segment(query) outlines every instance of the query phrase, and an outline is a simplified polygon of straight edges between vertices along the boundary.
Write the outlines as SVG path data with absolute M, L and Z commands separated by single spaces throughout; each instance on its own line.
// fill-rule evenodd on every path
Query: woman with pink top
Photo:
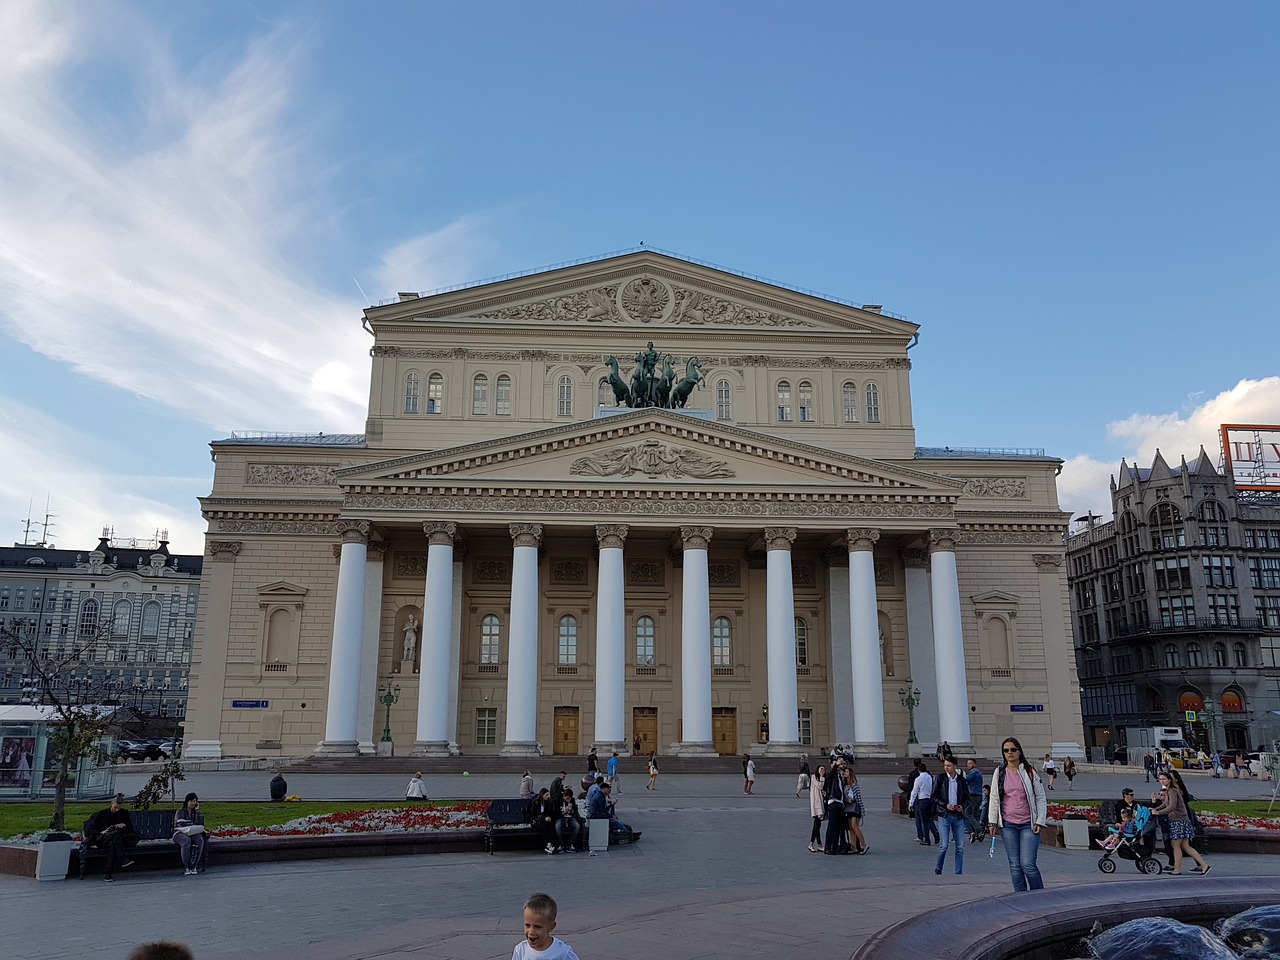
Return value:
M 1028 762 L 1017 738 L 1009 737 L 1002 742 L 1003 765 L 993 772 L 988 817 L 990 835 L 994 837 L 999 832 L 1009 862 L 1013 891 L 1018 892 L 1043 888 L 1043 881 L 1036 862 L 1041 830 L 1047 819 L 1047 805 L 1045 788 L 1032 764 Z

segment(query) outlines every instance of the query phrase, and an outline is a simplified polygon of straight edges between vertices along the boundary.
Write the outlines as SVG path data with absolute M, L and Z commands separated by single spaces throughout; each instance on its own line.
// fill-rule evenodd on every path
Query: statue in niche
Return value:
M 402 663 L 407 664 L 413 663 L 416 651 L 418 622 L 412 614 L 403 629 L 404 641 L 402 653 Z

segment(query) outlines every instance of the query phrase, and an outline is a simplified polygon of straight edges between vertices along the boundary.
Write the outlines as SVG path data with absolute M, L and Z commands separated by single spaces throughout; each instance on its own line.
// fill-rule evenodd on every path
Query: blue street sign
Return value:
M 264 709 L 269 708 L 270 701 L 266 700 L 234 700 L 230 703 L 233 709 Z
M 1043 704 L 1010 704 L 1010 712 L 1043 712 L 1044 708 Z

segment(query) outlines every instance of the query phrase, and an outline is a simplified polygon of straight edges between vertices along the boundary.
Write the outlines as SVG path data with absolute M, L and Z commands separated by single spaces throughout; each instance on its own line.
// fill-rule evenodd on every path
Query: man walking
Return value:
M 968 793 L 968 797 L 965 806 L 965 816 L 971 843 L 980 842 L 987 834 L 986 825 L 979 822 L 979 814 L 982 797 L 983 777 L 974 758 L 967 758 L 966 763 L 966 770 L 964 776 Z
M 1155 759 L 1149 749 L 1144 755 L 1143 764 L 1146 777 L 1146 782 L 1151 782 L 1152 776 L 1155 771 L 1156 765 Z
M 963 833 L 969 796 L 966 779 L 959 774 L 954 758 L 949 757 L 943 762 L 944 772 L 936 780 L 932 795 L 933 807 L 938 811 L 941 824 L 941 846 L 935 866 L 935 875 L 941 875 L 948 847 L 955 845 L 955 875 L 963 875 L 963 864 L 964 846 Z
M 608 780 L 612 788 L 614 795 L 621 796 L 619 777 L 619 754 L 614 750 L 607 764 Z

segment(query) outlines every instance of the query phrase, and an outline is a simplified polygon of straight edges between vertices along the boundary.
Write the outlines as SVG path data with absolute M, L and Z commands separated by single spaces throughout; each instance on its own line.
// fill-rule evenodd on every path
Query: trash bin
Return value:
M 77 846 L 68 833 L 49 833 L 39 845 L 37 854 L 36 871 L 36 879 L 42 881 L 65 880 L 68 874 L 70 853 Z
M 1065 817 L 1062 824 L 1064 844 L 1067 849 L 1075 849 L 1088 850 L 1090 845 L 1089 822 L 1087 817 L 1079 815 L 1070 815 Z
M 589 850 L 593 854 L 601 852 L 607 852 L 609 844 L 609 834 L 610 820 L 602 819 L 592 819 L 588 821 L 589 832 L 588 837 Z

